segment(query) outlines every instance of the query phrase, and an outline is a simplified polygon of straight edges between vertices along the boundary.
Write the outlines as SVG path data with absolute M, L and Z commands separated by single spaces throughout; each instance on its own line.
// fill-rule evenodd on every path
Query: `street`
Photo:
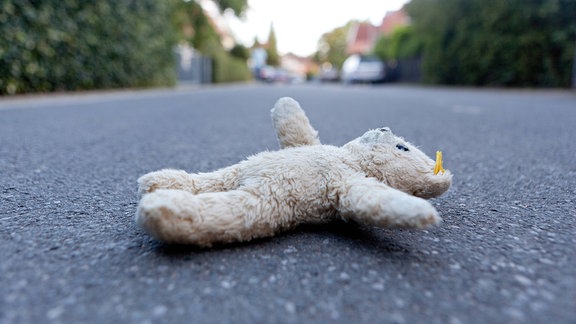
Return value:
M 576 95 L 575 91 L 444 88 L 401 85 L 368 86 L 239 84 L 222 86 L 0 98 L 0 323 L 503 323 L 574 323 L 576 316 Z M 436 150 L 443 151 L 444 166 L 454 174 L 453 186 L 444 196 L 431 200 L 443 219 L 441 225 L 424 230 L 382 229 L 338 221 L 325 225 L 307 225 L 271 238 L 207 249 L 162 244 L 145 233 L 133 222 L 138 200 L 136 179 L 145 173 L 164 168 L 184 169 L 189 172 L 207 172 L 234 164 L 255 153 L 278 148 L 269 112 L 277 99 L 288 95 L 299 101 L 324 144 L 342 145 L 372 128 L 387 126 L 434 158 Z

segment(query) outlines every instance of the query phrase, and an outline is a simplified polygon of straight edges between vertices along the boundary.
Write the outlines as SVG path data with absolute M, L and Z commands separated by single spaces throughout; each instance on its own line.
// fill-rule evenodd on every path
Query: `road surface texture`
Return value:
M 576 93 L 564 91 L 450 89 L 392 85 L 351 87 L 312 85 L 290 86 L 268 85 L 237 85 L 218 87 L 40 96 L 0 99 L 0 323 L 499 323 L 576 323 Z M 454 173 L 453 187 L 442 197 L 432 200 L 444 219 L 442 225 L 425 230 L 397 230 L 372 228 L 338 221 L 324 226 L 304 226 L 273 238 L 209 249 L 165 245 L 154 240 L 135 225 L 133 220 L 138 201 L 136 179 L 144 173 L 167 167 L 202 173 L 230 165 L 258 152 L 278 148 L 268 113 L 277 99 L 289 95 L 300 101 L 324 143 L 341 145 L 370 129 L 387 125 L 433 157 L 436 149 L 444 152 L 444 165 Z

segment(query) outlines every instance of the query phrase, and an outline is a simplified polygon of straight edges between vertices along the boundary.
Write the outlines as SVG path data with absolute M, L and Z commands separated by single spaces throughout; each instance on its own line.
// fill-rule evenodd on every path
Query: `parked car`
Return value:
M 378 83 L 386 81 L 386 66 L 378 57 L 358 55 L 352 55 L 345 60 L 342 67 L 341 78 L 343 82 L 348 84 L 357 83 Z
M 262 81 L 269 82 L 274 82 L 276 77 L 276 70 L 274 67 L 270 66 L 264 66 L 257 70 L 257 79 Z
M 340 80 L 340 77 L 338 69 L 334 68 L 331 63 L 324 63 L 321 67 L 318 74 L 318 78 L 320 82 L 336 82 Z
M 292 84 L 301 83 L 305 82 L 305 78 L 297 73 L 287 71 L 287 70 L 279 67 L 265 66 L 258 70 L 256 79 L 269 83 L 281 83 Z

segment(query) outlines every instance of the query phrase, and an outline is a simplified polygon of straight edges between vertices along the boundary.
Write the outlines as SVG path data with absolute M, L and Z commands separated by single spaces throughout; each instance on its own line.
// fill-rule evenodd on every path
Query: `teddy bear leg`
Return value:
M 209 173 L 202 173 L 194 174 L 188 173 L 182 170 L 166 169 L 148 173 L 142 176 L 138 180 L 138 190 L 140 195 L 152 192 L 158 189 L 173 189 L 184 190 L 196 194 L 203 192 L 214 192 L 231 190 L 237 186 L 236 173 L 234 168 L 230 167 Z
M 272 219 L 263 220 L 261 215 L 271 215 L 265 212 L 261 201 L 257 196 L 242 190 L 234 190 L 226 192 L 202 193 L 197 195 L 181 190 L 161 190 L 144 195 L 141 200 L 136 215 L 136 222 L 154 237 L 167 243 L 190 244 L 201 246 L 210 246 L 215 243 L 223 243 L 245 241 L 259 237 L 271 236 L 281 227 Z
M 294 99 L 287 97 L 278 100 L 271 112 L 272 121 L 277 134 L 278 141 L 282 149 L 284 148 L 311 145 L 319 145 L 318 133 L 310 124 L 309 120 L 299 105 Z
M 140 195 L 152 192 L 158 189 L 178 189 L 190 191 L 194 191 L 195 187 L 193 182 L 190 178 L 189 174 L 183 170 L 167 169 L 160 170 L 148 173 L 138 178 L 138 190 Z
M 415 197 L 390 187 L 372 178 L 358 178 L 347 181 L 339 190 L 339 204 L 338 208 L 343 218 L 353 219 L 361 223 L 382 227 L 422 228 L 439 223 L 441 220 L 435 208 L 427 201 L 421 198 Z

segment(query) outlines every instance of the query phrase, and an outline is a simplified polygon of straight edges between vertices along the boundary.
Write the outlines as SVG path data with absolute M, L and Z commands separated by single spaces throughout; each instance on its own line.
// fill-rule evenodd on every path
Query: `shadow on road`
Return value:
M 194 254 L 217 252 L 224 250 L 242 250 L 245 248 L 253 248 L 257 246 L 261 247 L 268 244 L 276 245 L 286 240 L 294 239 L 300 241 L 310 240 L 310 244 L 316 244 L 318 240 L 329 238 L 338 240 L 340 243 L 351 246 L 359 246 L 365 249 L 373 249 L 380 254 L 388 254 L 396 256 L 410 253 L 410 248 L 395 240 L 386 236 L 386 230 L 379 229 L 361 225 L 353 222 L 335 221 L 327 224 L 310 224 L 302 225 L 293 230 L 278 234 L 273 237 L 257 239 L 247 242 L 227 244 L 219 244 L 209 248 L 204 248 L 190 245 L 170 244 L 154 241 L 152 249 L 155 253 L 174 258 L 189 257 Z

